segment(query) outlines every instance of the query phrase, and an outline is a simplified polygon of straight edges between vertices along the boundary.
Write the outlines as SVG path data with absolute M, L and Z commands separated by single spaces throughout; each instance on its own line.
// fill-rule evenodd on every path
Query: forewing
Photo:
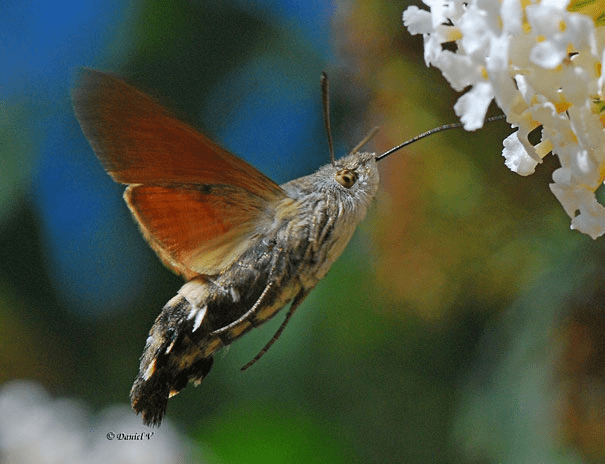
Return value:
M 84 132 L 107 172 L 118 182 L 128 184 L 192 184 L 231 185 L 243 188 L 268 201 L 283 194 L 279 186 L 246 162 L 228 152 L 187 124 L 174 117 L 168 110 L 143 93 L 116 77 L 90 69 L 84 69 L 79 73 L 72 95 L 76 115 Z

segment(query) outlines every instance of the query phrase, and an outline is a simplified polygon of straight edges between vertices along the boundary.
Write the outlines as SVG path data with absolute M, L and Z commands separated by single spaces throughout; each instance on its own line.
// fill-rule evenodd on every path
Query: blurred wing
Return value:
M 83 131 L 106 170 L 117 182 L 128 184 L 218 184 L 242 187 L 260 197 L 271 201 L 275 195 L 280 196 L 284 193 L 278 185 L 247 163 L 219 146 L 190 126 L 174 117 L 168 110 L 143 93 L 115 77 L 95 70 L 85 69 L 80 72 L 72 93 L 75 112 Z
M 127 188 L 124 196 L 127 203 L 138 222 L 145 238 L 167 267 L 189 279 L 199 274 L 215 275 L 234 261 L 249 247 L 249 240 L 255 232 L 256 220 L 266 207 L 266 202 L 244 190 L 236 187 L 187 185 L 176 188 L 157 186 L 134 185 Z
M 151 98 L 117 78 L 97 71 L 85 69 L 80 73 L 72 94 L 75 111 L 83 131 L 105 169 L 116 182 L 130 184 L 125 193 L 125 199 L 148 242 L 165 264 L 174 271 L 189 278 L 199 274 L 216 274 L 235 260 L 246 248 L 260 215 L 272 204 L 285 196 L 285 192 L 274 182 L 247 163 L 225 150 L 185 123 L 177 119 Z

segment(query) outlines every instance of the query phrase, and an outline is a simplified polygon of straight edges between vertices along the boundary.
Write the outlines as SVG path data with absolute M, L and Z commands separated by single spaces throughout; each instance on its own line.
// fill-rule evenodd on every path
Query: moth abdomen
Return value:
M 132 387 L 130 395 L 132 407 L 138 413 L 142 413 L 144 423 L 148 425 L 159 425 L 165 413 L 168 399 L 175 395 L 191 381 L 198 383 L 209 373 L 213 363 L 212 353 L 221 345 L 219 340 L 213 350 L 210 343 L 204 343 L 208 350 L 200 350 L 199 340 L 194 340 L 197 331 L 200 339 L 205 338 L 203 324 L 206 307 L 197 307 L 182 295 L 178 294 L 164 306 L 151 329 L 141 360 L 139 372 Z
M 206 377 L 212 366 L 212 357 L 215 352 L 274 315 L 291 300 L 298 290 L 298 285 L 287 285 L 281 288 L 267 283 L 268 276 L 255 270 L 249 264 L 234 265 L 227 273 L 212 279 L 200 276 L 184 284 L 176 295 L 163 308 L 150 331 L 140 365 L 139 372 L 131 390 L 131 404 L 136 413 L 142 413 L 144 423 L 159 425 L 165 413 L 168 399 L 184 388 L 190 381 L 197 385 Z M 226 285 L 234 280 L 230 273 L 239 274 L 240 285 Z M 252 308 L 256 309 L 247 317 L 248 311 Z

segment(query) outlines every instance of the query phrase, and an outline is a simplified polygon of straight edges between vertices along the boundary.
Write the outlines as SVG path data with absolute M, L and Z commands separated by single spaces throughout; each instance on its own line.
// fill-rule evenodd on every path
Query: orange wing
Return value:
M 234 261 L 246 248 L 248 239 L 255 231 L 256 219 L 273 203 L 285 197 L 285 193 L 280 187 L 249 164 L 228 152 L 188 125 L 177 119 L 151 98 L 116 77 L 86 68 L 81 72 L 72 93 L 75 111 L 83 131 L 104 167 L 116 182 L 131 184 L 125 193 L 125 200 L 139 224 L 146 239 L 165 264 L 176 272 L 190 278 L 198 274 L 215 274 Z
M 95 70 L 83 69 L 80 74 L 72 93 L 75 111 L 83 131 L 106 170 L 118 182 L 128 184 L 138 183 L 169 184 L 182 183 L 235 185 L 243 188 L 263 198 L 270 200 L 276 195 L 281 196 L 283 192 L 277 184 L 250 165 L 219 146 L 190 126 L 174 117 L 168 110 L 143 93 L 115 77 Z
M 139 224 L 145 238 L 167 267 L 189 279 L 199 274 L 213 275 L 218 273 L 240 256 L 249 246 L 248 240 L 255 232 L 256 219 L 266 206 L 266 202 L 244 190 L 236 187 L 187 185 L 176 189 L 168 187 L 158 186 L 135 185 L 127 188 L 124 196 L 127 203 Z

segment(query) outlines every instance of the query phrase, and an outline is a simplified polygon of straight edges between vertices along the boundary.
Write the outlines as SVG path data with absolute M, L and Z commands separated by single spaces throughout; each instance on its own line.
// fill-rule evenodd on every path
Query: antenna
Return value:
M 391 154 L 406 146 L 411 144 L 421 139 L 429 136 L 438 132 L 444 131 L 449 129 L 462 128 L 463 124 L 460 122 L 448 124 L 434 128 L 416 136 L 409 140 L 401 144 L 390 149 L 384 153 L 376 157 L 376 161 L 379 161 Z M 497 116 L 490 117 L 485 120 L 485 123 L 487 123 L 499 120 L 505 119 L 506 115 L 502 114 Z
M 324 70 L 322 72 L 320 80 L 322 95 L 322 102 L 324 121 L 328 139 L 330 155 L 331 162 L 334 167 L 335 163 L 335 160 L 330 120 L 329 83 L 327 74 Z
M 351 153 L 356 153 L 376 135 L 380 129 L 379 126 L 375 126 L 350 152 Z

